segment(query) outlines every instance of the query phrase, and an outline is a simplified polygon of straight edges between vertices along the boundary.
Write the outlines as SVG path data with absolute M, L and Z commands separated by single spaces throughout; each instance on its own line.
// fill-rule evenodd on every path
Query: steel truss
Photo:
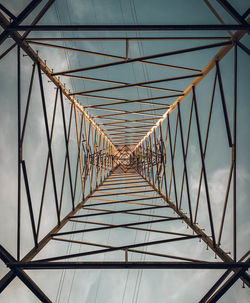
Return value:
M 169 269 L 225 269 L 226 271 L 199 302 L 217 302 L 239 278 L 249 287 L 250 279 L 247 271 L 249 267 L 249 251 L 239 259 L 237 251 L 237 201 L 236 197 L 237 163 L 237 106 L 238 52 L 239 48 L 249 55 L 249 49 L 240 41 L 250 29 L 247 11 L 242 17 L 226 0 L 217 1 L 235 20 L 237 24 L 225 24 L 208 1 L 204 0 L 208 7 L 220 21 L 220 25 L 120 25 L 36 25 L 55 1 L 33 1 L 16 17 L 5 7 L 0 4 L 0 24 L 4 30 L 0 36 L 0 45 L 10 36 L 14 43 L 0 55 L 1 60 L 13 49 L 17 49 L 18 164 L 17 232 L 16 257 L 13 256 L 0 244 L 0 258 L 10 270 L 0 281 L 0 293 L 17 277 L 43 302 L 52 302 L 24 270 L 101 268 L 106 269 L 122 268 Z M 228 144 L 232 154 L 224 205 L 220 223 L 219 235 L 216 237 L 206 164 L 206 154 L 216 85 L 219 91 Z M 34 207 L 31 195 L 30 176 L 23 150 L 31 100 L 35 82 L 39 85 L 41 103 L 48 150 L 44 172 L 38 220 L 35 220 Z M 192 73 L 174 77 L 130 83 L 77 75 L 81 71 L 97 70 L 115 66 L 122 67 L 132 63 L 175 69 Z M 200 36 L 152 37 L 110 37 L 26 38 L 33 32 L 42 31 L 141 31 L 209 31 L 226 30 L 230 36 L 217 37 Z M 53 72 L 33 49 L 33 45 L 110 58 L 119 60 L 92 66 L 86 66 Z M 115 246 L 71 239 L 64 236 L 120 229 L 143 231 L 162 235 L 163 239 Z M 220 42 L 133 58 L 129 58 L 129 49 L 131 41 L 140 40 L 220 40 Z M 195 239 L 202 240 L 221 260 L 214 262 L 152 251 L 142 250 L 146 246 L 154 247 L 160 244 L 192 241 Z M 119 56 L 47 43 L 49 41 L 78 41 L 94 40 L 111 41 L 117 40 L 125 43 L 125 56 Z M 220 49 L 212 59 L 202 70 L 156 62 L 151 60 L 216 48 Z M 201 122 L 198 108 L 199 100 L 196 93 L 197 85 L 213 70 L 215 71 L 206 131 L 205 140 L 202 139 Z M 200 171 L 197 196 L 194 207 L 191 196 L 190 181 L 190 170 L 188 163 L 190 131 L 192 126 L 196 129 L 200 160 Z M 230 121 L 223 85 L 223 76 L 221 70 L 221 61 L 229 51 L 234 51 L 234 90 L 233 121 Z M 21 255 L 21 193 L 23 186 L 26 194 L 34 247 L 24 256 Z M 52 183 L 55 214 L 57 225 L 45 236 L 41 238 L 40 226 L 43 219 L 44 199 L 49 177 Z M 49 242 L 59 242 L 83 245 L 98 248 L 77 253 L 40 258 L 39 254 Z M 54 129 L 56 118 L 61 120 L 65 147 L 62 180 L 57 177 L 54 163 L 57 156 L 53 150 Z M 231 258 L 221 247 L 221 243 L 230 189 L 233 193 L 233 216 L 232 221 L 233 253 Z M 133 87 L 163 92 L 167 95 L 148 98 L 129 99 L 108 97 L 101 92 L 118 91 Z M 74 78 L 112 85 L 100 88 L 69 92 L 57 76 Z M 22 64 L 21 51 L 32 60 L 32 68 L 25 107 L 21 101 L 23 80 L 21 70 Z M 182 233 L 164 229 L 145 228 L 146 224 L 176 222 L 185 222 L 192 232 Z M 88 256 L 107 253 L 116 251 L 124 253 L 123 261 L 99 262 L 88 262 L 83 259 Z M 198 224 L 201 199 L 202 184 L 204 184 L 208 220 L 210 229 L 208 235 Z M 88 220 L 88 217 L 108 216 L 112 214 L 129 215 L 135 219 L 131 222 L 119 224 Z M 52 120 L 50 122 L 45 81 L 45 76 L 51 81 L 55 88 Z M 137 262 L 129 260 L 131 253 L 174 259 L 174 261 L 146 262 Z M 183 122 L 182 101 L 192 94 L 187 132 L 184 132 Z M 62 215 L 64 190 L 67 182 L 70 189 L 71 210 L 66 216 Z M 192 81 L 185 90 L 158 86 L 158 83 L 179 82 L 187 79 Z M 131 111 L 119 109 L 119 105 L 132 104 L 155 105 L 154 112 L 149 108 Z M 176 174 L 176 141 L 180 139 L 182 171 L 181 177 Z M 100 104 L 82 106 L 74 97 L 76 96 L 100 99 Z M 42 2 L 46 2 L 29 26 L 21 24 Z M 63 231 L 72 221 L 86 227 L 73 230 Z M 111 113 L 89 116 L 86 109 Z M 170 117 L 171 112 L 177 112 L 174 129 Z M 65 112 L 65 104 L 70 104 L 69 116 Z M 80 188 L 81 198 L 79 203 L 76 193 Z M 150 211 L 162 210 L 162 214 L 155 214 Z M 117 210 L 114 205 L 127 206 Z M 170 209 L 175 215 L 164 214 Z M 77 167 L 72 168 L 74 156 Z M 139 221 L 138 216 L 145 217 L 145 221 Z M 81 261 L 70 261 L 75 258 L 81 258 Z M 118 105 L 117 110 L 108 107 Z M 181 182 L 178 188 L 177 177 Z M 11 17 L 10 22 L 5 15 Z M 75 139 L 71 138 L 74 131 Z M 60 105 L 60 118 L 58 111 Z

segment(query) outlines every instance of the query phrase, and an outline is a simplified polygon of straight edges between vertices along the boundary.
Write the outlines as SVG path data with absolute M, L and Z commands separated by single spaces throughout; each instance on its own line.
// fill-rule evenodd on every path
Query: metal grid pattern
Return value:
M 227 269 L 199 302 L 217 302 L 239 278 L 249 287 L 249 251 L 239 258 L 237 242 L 237 135 L 238 51 L 249 54 L 249 50 L 241 41 L 249 30 L 249 10 L 241 16 L 228 1 L 217 0 L 220 7 L 236 21 L 232 24 L 226 24 L 208 0 L 203 2 L 221 24 L 123 25 L 36 25 L 57 1 L 44 1 L 31 1 L 16 17 L 4 6 L 0 4 L 1 45 L 9 36 L 13 43 L 1 53 L 1 60 L 15 50 L 17 54 L 17 135 L 18 139 L 17 166 L 17 218 L 16 257 L 9 253 L 4 246 L 0 245 L 0 257 L 10 270 L 0 281 L 1 293 L 16 276 L 43 302 L 52 302 L 24 270 L 101 268 L 106 269 L 122 268 L 169 269 Z M 220 221 L 215 223 L 209 180 L 208 148 L 215 103 L 219 102 L 221 109 L 221 118 L 227 144 L 222 147 L 231 155 L 223 204 L 219 215 Z M 42 189 L 39 203 L 34 207 L 31 182 L 32 174 L 25 156 L 25 146 L 34 86 L 38 87 L 47 151 L 43 177 L 40 183 Z M 147 232 L 164 236 L 161 240 L 142 241 L 132 244 L 111 245 L 98 242 L 80 241 L 77 234 L 100 232 L 104 230 L 118 230 Z M 148 251 L 141 248 L 186 240 L 191 241 L 197 238 L 204 242 L 220 261 L 200 260 L 187 256 L 170 255 L 157 250 Z M 49 68 L 38 52 L 34 51 L 33 46 L 43 49 L 52 49 L 91 56 L 96 64 L 56 70 Z M 23 256 L 21 246 L 22 231 L 21 210 L 24 202 L 22 190 L 26 197 L 33 242 L 33 248 Z M 84 245 L 84 252 L 39 258 L 40 253 L 52 242 L 65 242 L 77 245 Z M 166 63 L 165 58 L 199 53 L 208 50 L 213 52 L 204 55 L 205 65 L 200 68 Z M 224 92 L 223 58 L 232 53 L 233 75 L 233 103 L 230 109 Z M 55 227 L 41 237 L 41 222 L 46 220 L 45 199 L 48 182 L 53 192 Z M 102 51 L 95 51 L 71 46 L 90 41 L 115 44 L 123 54 L 115 55 Z M 229 219 L 232 227 L 232 256 L 228 255 L 223 246 L 223 232 L 229 216 L 227 211 L 230 192 L 232 197 L 232 215 Z M 200 105 L 201 96 L 198 84 L 213 72 L 214 76 L 210 90 L 210 100 L 208 110 L 204 112 Z M 160 41 L 198 41 L 199 45 L 160 52 L 155 51 L 154 44 Z M 125 72 L 127 68 L 135 69 L 149 67 L 144 80 L 127 81 L 115 80 L 117 75 Z M 178 232 L 169 229 L 153 228 L 155 223 L 168 224 L 176 221 L 178 225 L 182 221 L 191 229 L 192 233 Z M 195 158 L 199 171 L 195 194 L 192 185 L 192 153 L 190 140 L 198 151 L 199 159 Z M 152 36 L 138 35 L 82 36 L 83 31 L 106 33 L 126 32 L 154 32 Z M 87 217 L 108 217 L 112 214 L 120 214 L 134 220 L 119 224 L 101 220 L 93 221 Z M 84 257 L 118 251 L 118 261 L 86 261 Z M 135 52 L 133 46 L 135 42 L 148 42 L 156 53 L 133 56 Z M 151 68 L 163 69 L 178 71 L 174 76 L 151 78 Z M 27 77 L 22 74 L 25 59 L 22 54 L 28 57 L 31 72 L 26 91 L 21 88 Z M 130 261 L 130 253 L 159 257 L 161 261 Z M 60 129 L 64 149 L 56 152 L 55 129 Z M 39 7 L 39 12 L 28 26 L 21 23 Z M 63 153 L 61 164 L 63 168 L 60 178 L 57 172 L 58 167 L 55 163 L 59 153 Z M 89 76 L 87 72 L 101 72 L 107 69 L 111 72 L 105 77 Z M 61 80 L 66 78 L 74 81 L 70 91 Z M 48 92 L 46 78 L 55 89 L 52 98 Z M 208 36 L 207 32 L 223 31 L 224 36 Z M 166 31 L 173 31 L 180 34 L 175 36 L 158 34 Z M 68 37 L 53 35 L 63 31 L 71 33 Z M 94 101 L 87 105 L 76 97 Z M 34 35 L 41 32 L 51 33 L 48 37 Z M 198 36 L 192 34 L 195 30 L 206 34 Z M 66 186 L 69 193 L 67 201 L 64 194 Z M 76 223 L 79 229 L 72 229 L 72 223 Z M 161 260 L 169 257 L 173 262 Z M 53 106 L 47 102 L 53 98 Z M 213 40 L 208 44 L 202 43 L 207 40 Z M 190 32 L 190 36 L 179 33 Z M 70 258 L 81 258 L 72 262 Z M 25 103 L 21 100 L 26 93 Z M 139 93 L 136 99 L 134 89 Z M 131 73 L 126 73 L 131 80 Z M 93 250 L 88 247 L 99 247 Z

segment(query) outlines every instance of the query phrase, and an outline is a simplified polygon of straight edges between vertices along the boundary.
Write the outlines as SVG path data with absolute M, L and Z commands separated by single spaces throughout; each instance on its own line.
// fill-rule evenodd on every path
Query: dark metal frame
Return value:
M 250 287 L 250 279 L 246 271 L 249 267 L 249 252 L 238 261 L 237 254 L 237 219 L 236 182 L 237 176 L 236 159 L 237 133 L 236 129 L 237 115 L 237 52 L 238 46 L 249 55 L 249 50 L 240 40 L 250 29 L 248 16 L 249 10 L 242 16 L 225 0 L 216 1 L 236 20 L 237 24 L 226 24 L 207 0 L 203 0 L 219 20 L 220 25 L 97 25 L 50 25 L 42 26 L 36 25 L 55 0 L 48 0 L 30 25 L 20 25 L 42 1 L 33 0 L 17 17 L 1 4 L 0 9 L 13 20 L 9 21 L 0 10 L 0 24 L 4 30 L 0 37 L 0 45 L 9 37 L 15 42 L 0 56 L 0 60 L 17 46 L 18 138 L 18 188 L 17 211 L 17 258 L 13 257 L 4 247 L 0 245 L 0 257 L 11 270 L 0 282 L 0 291 L 4 290 L 17 275 L 42 302 L 51 302 L 48 298 L 24 271 L 25 269 L 108 268 L 165 268 L 228 269 L 203 298 L 199 302 L 216 302 L 239 278 Z M 221 100 L 229 147 L 232 151 L 231 164 L 219 236 L 216 240 L 210 200 L 205 161 L 206 151 L 216 84 L 219 85 Z M 29 184 L 29 174 L 22 153 L 23 143 L 36 68 L 38 75 L 48 149 L 38 223 L 35 223 Z M 78 241 L 56 238 L 66 234 L 81 233 L 114 228 L 127 228 L 159 233 L 175 234 L 176 238 L 134 244 L 115 247 L 96 243 L 79 242 L 77 243 L 101 247 L 101 250 L 31 261 L 50 240 L 76 243 Z M 193 74 L 170 78 L 133 83 L 128 83 L 78 76 L 75 72 L 100 69 L 130 63 L 137 63 L 189 71 Z M 218 37 L 199 36 L 195 37 L 112 37 L 101 38 L 97 37 L 59 38 L 26 38 L 33 31 L 63 31 L 158 31 L 227 30 L 230 36 Z M 120 61 L 63 71 L 53 72 L 31 47 L 31 44 L 112 58 Z M 163 243 L 193 239 L 200 238 L 220 257 L 221 262 L 210 262 L 137 250 L 134 248 Z M 222 42 L 135 58 L 129 58 L 129 42 L 133 40 L 172 40 L 227 40 Z M 195 210 L 191 206 L 189 182 L 189 173 L 186 161 L 191 123 L 193 114 L 195 118 L 200 152 L 201 166 L 198 192 Z M 116 225 L 98 222 L 92 222 L 100 227 L 60 233 L 61 228 L 70 221 L 86 223 L 90 222 L 78 219 L 87 216 L 109 215 L 113 213 L 120 213 L 153 217 L 147 221 Z M 85 40 L 126 41 L 126 56 L 117 56 L 45 43 L 40 41 L 59 41 Z M 214 48 L 221 47 L 216 55 L 202 71 L 196 69 L 153 62 L 148 60 Z M 60 99 L 65 143 L 65 159 L 60 194 L 58 190 L 54 167 L 52 145 L 54 125 L 58 98 Z M 196 86 L 214 68 L 215 74 L 205 141 L 202 143 L 196 93 Z M 227 106 L 224 94 L 220 62 L 227 53 L 234 49 L 234 110 L 233 129 L 231 129 L 227 112 Z M 49 165 L 52 177 L 57 224 L 42 240 L 39 236 Z M 25 256 L 20 256 L 21 208 L 22 173 L 26 192 L 34 245 L 34 248 Z M 129 87 L 138 87 L 147 89 L 174 92 L 170 95 L 132 100 L 93 95 L 93 93 L 118 89 L 125 89 Z M 229 191 L 233 187 L 233 258 L 229 257 L 220 247 Z M 21 122 L 21 50 L 33 60 L 33 64 L 23 124 Z M 91 81 L 101 82 L 117 85 L 99 89 L 74 92 L 68 91 L 56 76 L 79 78 Z M 125 262 L 52 262 L 75 257 L 112 251 L 121 250 L 125 252 Z M 137 226 L 146 223 L 165 222 L 182 219 L 191 228 L 195 235 L 174 233 L 166 231 L 142 228 Z M 205 184 L 207 207 L 212 239 L 197 225 L 198 211 L 202 178 Z M 43 73 L 55 85 L 56 91 L 52 123 L 50 128 L 47 114 L 46 97 L 43 81 Z M 147 254 L 181 260 L 186 262 L 128 262 L 128 252 Z M 183 167 L 181 189 L 177 189 L 175 169 L 175 153 L 178 128 L 180 133 Z M 118 105 L 127 103 L 135 103 L 158 106 L 154 110 L 168 110 L 163 114 L 158 115 L 150 113 L 151 109 L 128 111 L 117 109 L 108 109 L 109 105 Z M 61 219 L 62 200 L 67 169 L 69 178 L 72 209 L 67 216 Z M 183 133 L 181 103 L 192 92 L 192 97 L 186 141 Z M 75 178 L 72 175 L 69 147 L 70 135 L 74 126 L 76 133 L 77 164 Z M 140 204 L 144 206 L 137 209 L 130 210 L 108 211 L 92 207 L 111 203 Z M 194 78 L 188 87 L 184 90 L 156 87 L 150 84 L 173 81 L 178 81 L 188 78 Z M 168 207 L 174 210 L 175 216 L 171 217 L 133 212 L 151 209 Z M 101 202 L 89 205 L 85 204 L 89 198 L 110 197 L 120 195 L 132 196 L 128 200 Z M 155 192 L 166 202 L 165 206 L 146 203 L 147 199 L 156 199 L 151 195 L 133 199 L 133 194 L 139 194 Z M 75 95 L 108 101 L 96 105 L 82 106 L 74 99 Z M 67 130 L 64 108 L 64 96 L 72 103 Z M 86 107 L 94 110 L 113 111 L 114 113 L 91 117 L 85 112 Z M 173 139 L 169 116 L 174 109 L 178 111 Z M 181 210 L 184 187 L 184 182 L 188 199 L 188 215 Z M 82 198 L 78 205 L 75 197 L 77 184 L 81 186 Z M 155 100 L 176 98 L 172 104 L 153 102 Z M 95 211 L 87 215 L 76 215 L 81 208 Z M 149 116 L 141 119 L 125 119 L 130 114 Z M 166 167 L 166 149 L 169 148 L 171 163 Z M 162 131 L 162 123 L 166 123 L 165 137 Z M 89 182 L 90 192 L 86 197 L 86 186 Z M 170 180 L 167 180 L 167 169 L 171 169 Z M 150 187 L 149 191 L 137 188 L 145 186 Z M 174 187 L 174 203 L 170 198 Z M 131 189 L 129 193 L 119 192 L 125 189 Z M 120 115 L 123 118 L 112 118 Z M 75 119 L 75 127 L 71 121 Z M 130 185 L 122 188 L 122 184 Z M 237 30 L 234 34 L 230 30 Z M 161 119 L 155 124 L 157 118 Z M 232 271 L 232 276 L 227 278 Z M 158 127 L 158 139 L 156 133 Z

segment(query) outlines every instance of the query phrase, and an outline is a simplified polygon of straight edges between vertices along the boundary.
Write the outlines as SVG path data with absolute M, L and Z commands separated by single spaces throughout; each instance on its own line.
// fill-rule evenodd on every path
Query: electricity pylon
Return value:
M 25 270 L 64 269 L 207 269 L 215 270 L 224 269 L 224 273 L 204 295 L 199 302 L 217 302 L 239 278 L 249 287 L 249 251 L 238 258 L 237 229 L 237 143 L 238 55 L 239 51 L 250 54 L 245 45 L 240 41 L 249 30 L 249 19 L 241 15 L 226 1 L 218 1 L 229 14 L 236 20 L 236 24 L 206 25 L 117 25 L 48 25 L 40 26 L 36 24 L 55 1 L 50 0 L 45 3 L 30 25 L 20 25 L 33 12 L 41 1 L 32 1 L 17 17 L 1 4 L 0 23 L 3 29 L 0 39 L 2 44 L 9 36 L 13 44 L 1 54 L 1 60 L 15 49 L 17 57 L 17 155 L 17 216 L 16 255 L 11 254 L 4 245 L 0 245 L 0 257 L 10 271 L 0 280 L 1 293 L 16 276 L 43 302 L 52 301 Z M 126 43 L 125 57 L 45 43 L 44 40 L 70 41 L 74 38 L 26 38 L 29 34 L 38 31 L 58 32 L 62 31 L 97 30 L 103 31 L 188 30 L 192 31 L 198 29 L 204 31 L 228 30 L 231 34 L 217 42 L 174 51 L 130 58 L 129 54 L 131 41 L 141 39 L 134 37 L 91 38 L 103 41 L 120 40 Z M 216 105 L 221 107 L 220 118 L 224 128 L 225 150 L 230 156 L 226 185 L 224 189 L 224 201 L 218 214 L 214 214 L 214 204 L 211 197 L 211 185 L 209 181 L 210 167 L 214 168 L 207 159 L 213 112 Z M 168 78 L 129 83 L 76 75 L 74 73 L 134 63 L 172 68 L 191 73 Z M 112 58 L 120 61 L 54 72 L 31 46 L 33 45 Z M 35 108 L 39 104 L 43 124 L 43 140 L 47 145 L 45 160 L 42 164 L 43 171 L 38 179 L 32 169 L 32 152 L 25 149 L 32 135 L 29 131 L 32 103 Z M 150 60 L 200 51 L 216 49 L 214 56 L 201 70 L 151 61 Z M 219 259 L 212 262 L 210 258 L 200 260 L 191 254 L 174 255 L 157 248 L 162 244 L 190 243 L 191 247 L 196 240 L 204 242 L 209 250 Z M 171 95 L 134 99 L 116 98 L 91 94 L 132 87 L 171 92 Z M 233 96 L 230 110 L 225 94 L 221 64 L 228 53 L 233 53 Z M 70 92 L 58 76 L 76 78 L 115 85 L 107 87 Z M 150 104 L 156 108 L 128 110 L 120 109 L 108 109 L 115 113 L 100 115 L 89 115 L 86 110 L 101 109 L 108 112 L 107 105 Z M 213 72 L 213 78 L 209 93 L 210 102 L 204 114 L 201 105 L 201 96 L 198 84 Z M 104 230 L 126 232 L 127 239 L 124 243 L 115 245 L 105 244 L 101 241 Z M 83 251 L 61 254 L 56 249 L 47 251 L 52 243 L 64 243 L 84 247 Z M 171 89 L 152 85 L 173 81 L 187 80 L 192 80 L 184 90 Z M 232 256 L 222 247 L 226 221 L 232 226 L 229 236 L 232 240 Z M 76 96 L 106 100 L 107 103 L 84 106 L 77 101 Z M 30 229 L 29 239 L 33 241 L 31 250 L 24 253 L 26 244 L 21 232 L 29 221 Z M 87 257 L 118 252 L 112 261 L 89 261 Z M 41 230 L 48 217 L 47 207 L 52 215 L 55 226 L 45 232 Z M 42 190 L 40 200 L 34 202 L 32 195 L 34 184 Z M 147 234 L 144 240 L 132 243 L 133 231 Z M 135 255 L 151 256 L 158 259 L 138 261 L 131 258 Z M 98 241 L 82 240 L 84 234 L 94 234 Z M 29 83 L 22 70 L 28 64 L 31 74 Z M 191 163 L 198 167 L 198 175 L 193 182 Z M 171 105 L 153 101 L 175 98 Z M 170 39 L 156 36 L 143 38 L 150 41 Z M 25 207 L 29 220 L 23 220 L 21 210 Z M 122 223 L 112 223 L 111 216 L 121 219 Z M 132 115 L 144 115 L 143 119 L 133 119 Z M 228 210 L 231 195 L 232 209 L 230 216 Z M 92 39 L 88 37 L 77 37 L 83 41 Z M 191 143 L 196 152 L 195 156 L 190 147 Z M 33 145 L 37 144 L 40 139 L 35 138 Z M 36 91 L 36 104 L 32 94 Z M 200 41 L 208 37 L 197 37 Z M 183 226 L 189 228 L 184 233 Z M 25 81 L 26 89 L 22 89 Z M 220 37 L 210 37 L 216 40 Z M 124 223 L 124 217 L 129 219 Z M 97 217 L 94 221 L 90 217 Z

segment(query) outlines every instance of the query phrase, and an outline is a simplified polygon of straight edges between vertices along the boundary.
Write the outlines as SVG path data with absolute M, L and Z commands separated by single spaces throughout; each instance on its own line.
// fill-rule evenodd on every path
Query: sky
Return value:
M 219 271 L 123 270 L 99 270 L 77 271 L 26 271 L 54 302 L 170 302 L 197 302 L 221 275 L 224 271 Z M 219 24 L 217 20 L 207 7 L 203 1 L 166 1 L 112 0 L 100 1 L 56 0 L 39 24 Z M 0 198 L 1 204 L 0 221 L 0 242 L 12 255 L 16 256 L 17 168 L 17 67 L 16 63 L 17 49 L 15 48 L 0 61 L 0 119 L 1 123 L 0 136 L 1 143 L 0 148 Z M 249 119 L 250 111 L 248 90 L 250 65 L 249 57 L 242 50 L 238 48 L 238 96 L 237 187 L 238 211 L 237 215 L 238 259 L 249 249 L 249 237 L 250 229 L 249 220 L 250 208 L 248 199 L 250 192 L 249 134 L 250 124 Z M 230 165 L 231 151 L 227 143 L 225 124 L 222 118 L 222 110 L 219 87 L 217 82 L 209 139 L 207 149 L 206 163 L 214 220 L 220 223 Z M 38 219 L 44 171 L 48 152 L 37 72 L 35 70 L 34 85 L 31 96 L 30 108 L 24 141 L 23 154 L 27 168 L 36 223 Z M 121 68 L 120 66 L 77 73 L 81 76 L 124 82 L 139 82 L 187 75 L 192 72 L 134 63 Z M 115 61 L 114 59 L 53 49 L 35 45 L 31 45 L 46 62 L 48 67 L 56 72 L 64 70 L 106 63 Z M 156 41 L 130 42 L 129 57 L 136 57 L 218 42 L 218 41 L 171 41 Z M 158 234 L 117 229 L 111 232 L 85 234 L 84 241 L 99 242 L 110 245 L 160 239 Z M 201 164 L 195 124 L 195 118 L 193 113 L 187 162 L 193 208 L 196 200 L 197 187 Z M 58 99 L 52 147 L 58 192 L 61 186 L 65 151 L 61 107 Z M 191 243 L 184 243 L 173 245 L 165 244 L 154 247 L 154 251 L 215 261 L 214 254 L 196 239 Z M 215 56 L 219 48 L 213 48 L 205 51 L 155 59 L 155 62 L 201 69 Z M 213 69 L 206 78 L 199 83 L 196 90 L 202 137 L 204 141 L 214 73 Z M 56 44 L 119 56 L 125 56 L 125 41 L 105 42 L 87 41 L 81 42 L 72 41 Z M 220 63 L 230 125 L 232 129 L 233 105 L 233 51 L 230 51 Z M 49 171 L 41 227 L 40 238 L 46 235 L 56 224 L 56 216 L 51 175 Z M 0 302 L 34 302 L 39 302 L 23 283 L 16 278 L 0 296 Z M 32 248 L 33 242 L 24 184 L 22 183 L 21 253 L 22 257 Z M 170 92 L 151 90 L 135 87 L 101 93 L 103 97 L 129 99 L 148 98 L 172 94 Z M 22 116 L 23 120 L 32 68 L 32 61 L 21 50 Z M 67 245 L 54 241 L 41 251 L 39 258 L 90 249 L 85 246 Z M 110 85 L 86 80 L 61 77 L 61 81 L 72 92 L 102 88 Z M 249 302 L 250 294 L 248 288 L 242 288 L 242 282 L 238 281 L 222 298 L 219 302 Z M 221 247 L 226 251 L 232 251 L 232 191 L 230 191 L 227 213 Z M 43 75 L 49 124 L 51 126 L 56 91 L 53 84 Z M 123 33 L 105 32 L 80 33 L 86 37 L 134 36 L 157 35 L 155 32 L 146 33 L 130 32 Z M 207 217 L 204 186 L 202 186 L 199 214 L 199 226 L 210 233 Z M 175 163 L 177 186 L 179 189 L 183 167 L 180 137 L 177 137 Z M 72 171 L 74 175 L 77 159 L 76 130 L 72 127 L 69 146 Z M 71 209 L 69 179 L 66 171 L 65 189 L 62 201 L 62 216 L 66 215 Z M 191 98 L 190 93 L 181 104 L 184 134 L 184 139 L 186 137 Z M 16 16 L 29 2 L 28 1 L 5 0 L 1 2 Z M 115 224 L 133 221 L 133 216 L 121 214 L 107 218 L 100 216 L 100 221 Z M 58 33 L 34 32 L 27 37 L 77 37 L 79 33 L 66 32 Z M 153 106 L 132 103 L 118 106 L 122 110 L 139 110 L 151 107 L 152 113 L 164 115 L 165 110 L 155 111 Z M 160 83 L 159 87 L 184 90 L 190 83 L 191 78 L 168 83 Z M 155 227 L 174 231 L 185 232 L 190 231 L 184 223 L 176 222 L 168 226 L 158 223 Z M 124 256 L 119 253 L 98 255 L 90 260 L 120 260 Z M 99 104 L 104 100 L 77 96 L 78 102 L 84 106 Z M 226 23 L 234 23 L 233 19 L 223 11 L 217 2 L 210 0 L 212 4 Z M 248 1 L 229 1 L 242 14 L 248 9 Z M 173 138 L 177 110 L 170 113 L 171 133 Z M 35 11 L 23 24 L 28 24 L 39 11 L 46 1 L 42 1 Z M 70 114 L 70 103 L 64 99 L 67 127 Z M 98 110 L 85 109 L 91 117 L 109 112 Z M 167 179 L 170 180 L 170 150 L 167 146 Z M 82 225 L 69 223 L 62 230 L 80 229 Z M 80 182 L 78 177 L 76 196 L 77 204 L 81 199 Z M 0 278 L 9 271 L 0 260 Z M 13 43 L 8 38 L 1 46 L 1 53 Z M 183 203 L 183 210 L 187 211 L 187 196 L 184 188 Z M 131 254 L 131 260 L 143 260 L 143 255 Z M 205 33 L 205 35 L 226 36 L 225 32 Z M 153 214 L 171 215 L 169 210 L 157 211 Z M 158 35 L 173 36 L 181 33 L 163 32 Z M 241 40 L 249 48 L 249 35 Z M 200 35 L 200 32 L 185 32 L 184 35 Z M 166 119 L 161 127 L 164 135 L 166 131 Z M 139 118 L 142 116 L 130 114 L 128 119 Z M 159 199 L 152 199 L 152 203 L 163 204 Z M 173 187 L 169 199 L 175 200 Z M 163 260 L 147 256 L 145 260 Z M 73 239 L 78 240 L 84 239 L 81 234 Z M 217 223 L 215 232 L 217 237 L 219 232 Z M 176 99 L 165 99 L 170 103 Z M 143 216 L 139 216 L 138 220 L 144 220 Z M 95 119 L 99 124 L 102 119 Z M 116 210 L 123 208 L 117 205 Z

